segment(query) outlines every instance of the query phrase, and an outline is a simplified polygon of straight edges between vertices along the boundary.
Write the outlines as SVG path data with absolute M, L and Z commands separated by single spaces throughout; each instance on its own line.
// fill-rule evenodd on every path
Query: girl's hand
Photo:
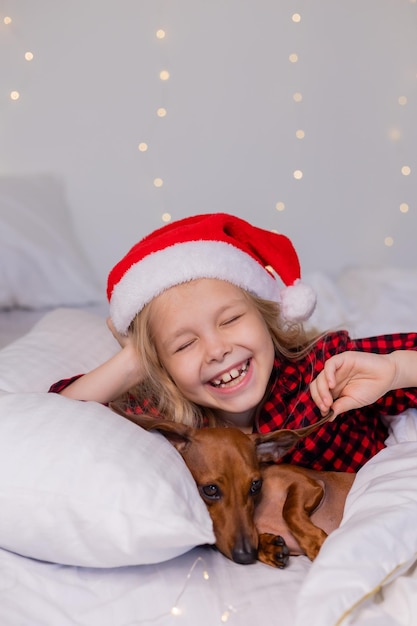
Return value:
M 107 325 L 112 334 L 122 348 L 126 346 L 130 341 L 131 338 L 130 335 L 123 335 L 118 332 L 115 328 L 112 320 L 109 316 L 106 320 Z
M 106 404 L 114 400 L 141 382 L 144 377 L 143 364 L 133 344 L 131 335 L 123 336 L 116 331 L 112 322 L 109 318 L 106 324 L 122 348 L 104 363 L 77 379 L 61 391 L 61 395 L 80 400 L 91 400 Z
M 327 360 L 323 370 L 310 385 L 311 396 L 322 413 L 326 414 L 331 408 L 334 412 L 334 418 L 343 412 L 371 404 L 377 400 L 391 389 L 396 376 L 396 362 L 392 355 L 388 355 L 351 351 L 347 351 L 336 355 Z

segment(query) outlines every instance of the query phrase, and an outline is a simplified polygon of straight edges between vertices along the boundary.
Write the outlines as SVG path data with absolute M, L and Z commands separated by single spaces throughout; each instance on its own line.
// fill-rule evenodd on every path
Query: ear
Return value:
M 301 440 L 319 428 L 332 417 L 334 411 L 330 411 L 326 416 L 314 424 L 310 426 L 295 430 L 284 429 L 265 434 L 260 434 L 256 433 L 249 435 L 256 447 L 258 459 L 261 463 L 276 462 L 279 460 Z
M 160 418 L 155 418 L 146 414 L 138 414 L 127 412 L 115 404 L 111 403 L 110 408 L 117 413 L 146 430 L 156 430 L 162 433 L 178 451 L 182 454 L 188 445 L 192 440 L 195 429 L 181 423 L 177 423 L 170 420 L 164 420 Z

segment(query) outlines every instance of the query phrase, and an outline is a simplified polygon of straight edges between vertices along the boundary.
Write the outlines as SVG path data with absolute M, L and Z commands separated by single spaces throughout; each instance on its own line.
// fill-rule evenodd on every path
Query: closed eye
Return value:
M 184 350 L 190 346 L 194 343 L 194 340 L 191 340 L 183 344 L 177 348 L 175 349 L 175 353 L 180 352 Z
M 227 319 L 224 323 L 223 321 L 223 325 L 227 325 L 232 323 L 236 321 L 242 317 L 242 315 L 236 315 L 231 318 Z

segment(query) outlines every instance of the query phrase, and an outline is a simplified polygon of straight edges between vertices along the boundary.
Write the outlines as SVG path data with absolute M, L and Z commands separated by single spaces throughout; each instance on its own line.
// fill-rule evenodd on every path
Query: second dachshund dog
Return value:
M 286 566 L 290 555 L 306 554 L 312 561 L 316 556 L 328 534 L 340 525 L 346 498 L 356 475 L 351 473 L 317 471 L 286 464 L 276 464 L 298 441 L 317 429 L 330 418 L 330 414 L 311 426 L 297 430 L 282 430 L 264 434 L 253 433 L 248 435 L 236 428 L 208 428 L 198 429 L 170 421 L 143 415 L 130 414 L 113 407 L 120 414 L 147 430 L 156 430 L 162 433 L 180 453 L 194 478 L 201 496 L 205 502 L 212 520 L 217 548 L 228 558 L 238 563 L 247 564 L 259 560 L 269 565 L 282 568 Z

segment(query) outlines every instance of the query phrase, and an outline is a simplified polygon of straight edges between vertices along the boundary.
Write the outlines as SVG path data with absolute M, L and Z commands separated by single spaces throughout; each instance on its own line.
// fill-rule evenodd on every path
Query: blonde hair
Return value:
M 142 382 L 114 403 L 127 409 L 131 406 L 139 404 L 146 412 L 155 412 L 165 418 L 197 427 L 207 424 L 211 426 L 219 425 L 219 421 L 214 412 L 208 408 L 199 406 L 183 397 L 161 362 L 157 352 L 154 340 L 151 322 L 152 318 L 152 301 L 136 315 L 129 328 L 135 346 L 144 368 L 145 376 Z M 315 333 L 306 331 L 302 323 L 283 323 L 280 317 L 280 309 L 277 303 L 262 299 L 242 289 L 246 297 L 255 307 L 263 319 L 271 336 L 276 354 L 290 360 L 296 360 L 305 356 L 311 349 L 319 336 Z

